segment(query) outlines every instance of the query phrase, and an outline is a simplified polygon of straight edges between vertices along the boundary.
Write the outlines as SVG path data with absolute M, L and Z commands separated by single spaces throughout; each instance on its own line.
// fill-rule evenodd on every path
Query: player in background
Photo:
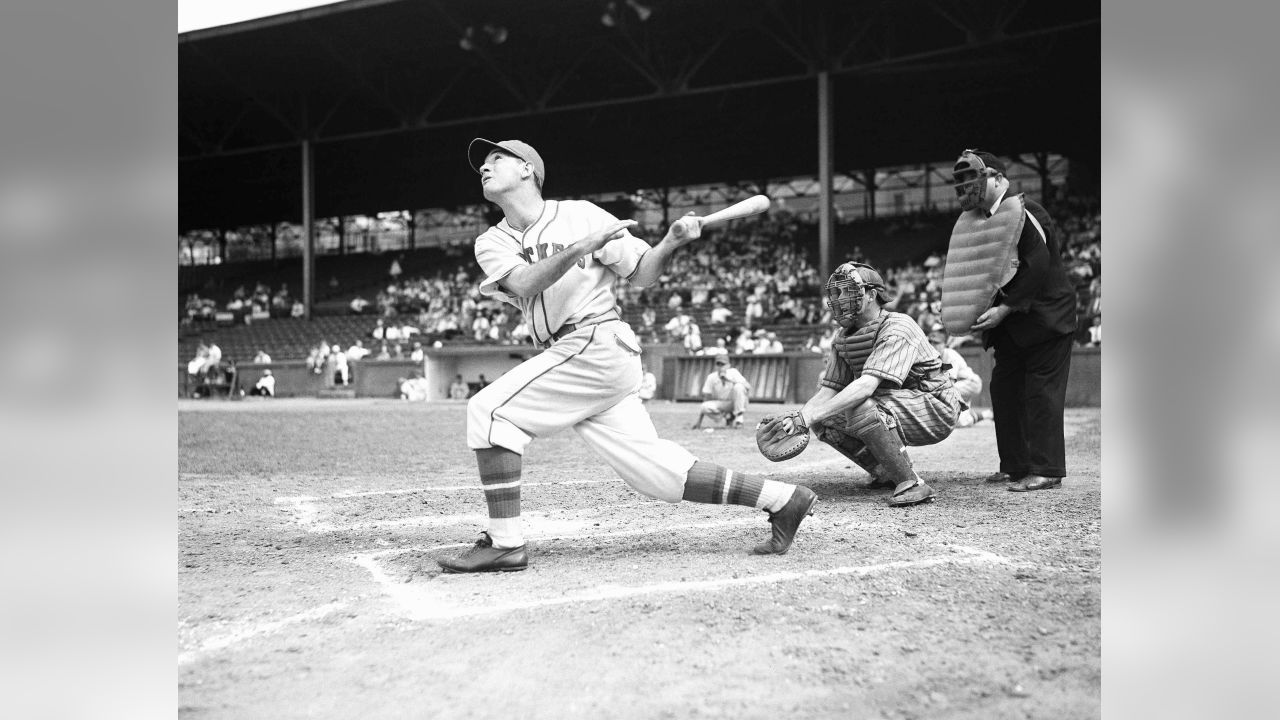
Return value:
M 847 261 L 834 270 L 824 289 L 833 318 L 842 329 L 836 334 L 818 390 L 801 410 L 802 421 L 822 440 L 866 470 L 873 478 L 872 487 L 893 487 L 888 503 L 892 506 L 912 505 L 931 500 L 936 492 L 915 473 L 905 447 L 933 444 L 947 438 L 953 430 L 962 402 L 920 326 L 906 314 L 887 311 L 883 306 L 892 299 L 879 273 L 869 265 Z
M 613 288 L 619 276 L 640 288 L 654 283 L 675 251 L 701 235 L 701 218 L 690 215 L 674 222 L 658 245 L 652 247 L 629 232 L 635 221 L 618 219 L 591 202 L 544 200 L 545 164 L 533 146 L 518 140 L 495 142 L 477 138 L 468 146 L 468 160 L 479 174 L 483 196 L 503 209 L 504 218 L 477 238 L 474 253 L 483 273 L 480 291 L 521 309 L 534 341 L 545 350 L 503 375 L 468 401 L 468 446 L 475 451 L 489 515 L 488 528 L 474 547 L 457 557 L 438 560 L 445 572 L 513 571 L 527 568 L 528 556 L 520 521 L 522 454 L 533 438 L 571 428 L 637 492 L 663 501 L 745 505 L 769 512 L 772 536 L 752 549 L 755 554 L 785 554 L 800 524 L 811 512 L 817 496 L 805 487 L 749 476 L 697 458 L 673 442 L 659 438 L 638 394 L 642 374 L 641 347 L 631 327 L 621 320 Z
M 939 354 L 941 361 L 955 388 L 964 403 L 964 408 L 959 414 L 956 424 L 958 428 L 970 427 L 986 417 L 973 408 L 972 400 L 980 394 L 983 386 L 982 379 L 968 364 L 957 350 L 948 346 L 949 337 L 945 327 L 941 322 L 934 322 L 929 325 L 928 339 L 930 343 Z
M 703 398 L 698 418 L 690 429 L 700 429 L 704 418 L 709 417 L 715 420 L 723 420 L 735 429 L 743 427 L 745 410 L 748 405 L 748 394 L 752 386 L 741 373 L 733 367 L 728 354 L 716 354 L 714 362 L 716 367 L 714 371 L 708 374 L 700 391 Z

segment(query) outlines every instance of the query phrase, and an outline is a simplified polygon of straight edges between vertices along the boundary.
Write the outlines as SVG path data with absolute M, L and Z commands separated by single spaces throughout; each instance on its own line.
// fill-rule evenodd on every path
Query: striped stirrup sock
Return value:
M 769 480 L 764 480 L 750 475 L 738 473 L 719 465 L 699 460 L 688 470 L 683 499 L 693 502 L 712 504 L 736 504 L 774 512 L 781 510 L 795 490 L 795 485 Z
M 494 447 L 476 450 L 480 477 L 488 509 L 489 521 L 488 532 L 494 546 L 498 548 L 514 548 L 524 544 L 520 521 L 521 507 L 521 482 L 522 456 L 505 448 Z

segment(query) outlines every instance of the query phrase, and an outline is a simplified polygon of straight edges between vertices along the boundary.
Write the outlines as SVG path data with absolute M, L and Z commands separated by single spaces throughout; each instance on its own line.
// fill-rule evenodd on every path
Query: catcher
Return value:
M 757 443 L 765 457 L 779 462 L 799 454 L 807 445 L 810 431 L 872 475 L 872 487 L 893 488 L 887 504 L 894 506 L 912 505 L 931 500 L 936 492 L 915 473 L 905 447 L 936 444 L 952 432 L 963 404 L 936 352 L 916 322 L 905 314 L 884 310 L 883 305 L 891 300 L 880 274 L 869 265 L 847 262 L 835 269 L 824 289 L 833 318 L 840 328 L 833 342 L 828 364 L 815 395 L 797 412 L 763 419 L 757 427 Z

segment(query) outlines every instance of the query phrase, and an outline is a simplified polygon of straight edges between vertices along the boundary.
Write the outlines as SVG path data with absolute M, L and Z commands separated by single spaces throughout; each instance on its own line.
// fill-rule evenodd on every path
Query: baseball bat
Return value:
M 738 219 L 765 212 L 769 209 L 771 202 L 766 195 L 754 195 L 735 204 L 706 216 L 702 219 L 702 227 L 706 227 Z

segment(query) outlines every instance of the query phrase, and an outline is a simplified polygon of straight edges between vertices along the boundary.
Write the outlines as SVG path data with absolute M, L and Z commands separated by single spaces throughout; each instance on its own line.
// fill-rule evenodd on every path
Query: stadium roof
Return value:
M 293 220 L 301 216 L 301 142 L 309 138 L 314 149 L 317 217 L 371 213 L 391 209 L 459 206 L 482 199 L 464 151 L 471 137 L 527 139 L 547 158 L 547 194 L 556 197 L 702 183 L 818 174 L 818 76 L 824 70 L 832 80 L 835 168 L 842 172 L 950 158 L 967 146 L 1006 155 L 1042 151 L 1095 162 L 1099 154 L 1100 10 L 1098 3 L 1029 3 L 1022 0 L 758 0 L 617 0 L 611 27 L 602 22 L 602 0 L 353 0 L 179 35 L 180 230 Z

